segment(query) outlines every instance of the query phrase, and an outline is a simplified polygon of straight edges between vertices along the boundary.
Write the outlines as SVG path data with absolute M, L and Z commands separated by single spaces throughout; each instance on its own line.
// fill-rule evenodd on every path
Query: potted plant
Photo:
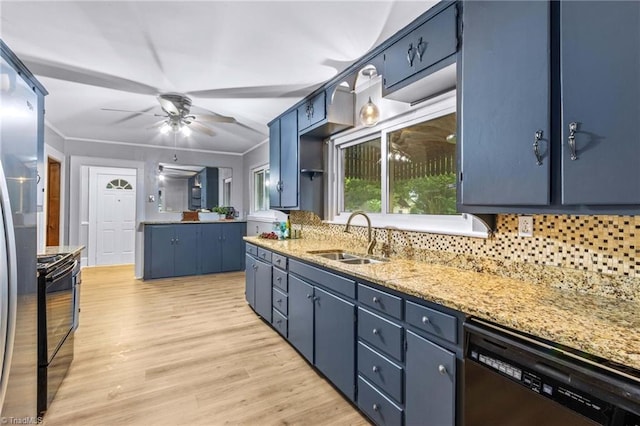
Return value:
M 221 220 L 226 218 L 228 214 L 228 209 L 225 207 L 219 206 L 212 208 L 213 212 L 219 213 L 217 214 L 219 215 L 218 219 Z

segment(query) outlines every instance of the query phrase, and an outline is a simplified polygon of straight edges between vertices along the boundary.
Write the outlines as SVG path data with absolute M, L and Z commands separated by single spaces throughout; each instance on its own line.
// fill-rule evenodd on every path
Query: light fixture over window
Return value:
M 359 116 L 361 124 L 366 127 L 371 127 L 375 126 L 378 122 L 380 117 L 380 112 L 378 107 L 373 102 L 370 95 L 366 104 L 364 104 L 360 110 Z M 369 77 L 369 89 L 371 86 L 371 78 L 377 74 L 376 68 L 373 66 L 368 66 L 361 70 L 362 75 Z

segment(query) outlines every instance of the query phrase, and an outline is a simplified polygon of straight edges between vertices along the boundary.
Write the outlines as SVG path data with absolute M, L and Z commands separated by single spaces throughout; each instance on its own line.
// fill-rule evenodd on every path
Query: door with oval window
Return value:
M 90 179 L 94 184 L 95 199 L 91 200 L 90 205 L 95 207 L 95 214 L 91 215 L 95 221 L 93 225 L 95 239 L 93 241 L 95 245 L 95 265 L 131 264 L 135 262 L 135 236 L 136 192 L 135 184 L 136 176 L 136 170 L 130 169 L 118 169 L 92 168 Z

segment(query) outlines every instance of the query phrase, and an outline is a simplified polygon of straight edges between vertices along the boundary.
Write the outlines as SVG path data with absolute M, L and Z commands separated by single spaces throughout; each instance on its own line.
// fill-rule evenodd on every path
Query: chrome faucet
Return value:
M 354 216 L 358 215 L 362 215 L 366 219 L 367 223 L 368 233 L 368 237 L 367 254 L 369 255 L 373 254 L 373 250 L 376 244 L 375 231 L 372 236 L 372 230 L 371 223 L 370 219 L 367 214 L 363 211 L 358 210 L 351 213 L 347 221 L 344 231 L 348 233 L 351 222 Z

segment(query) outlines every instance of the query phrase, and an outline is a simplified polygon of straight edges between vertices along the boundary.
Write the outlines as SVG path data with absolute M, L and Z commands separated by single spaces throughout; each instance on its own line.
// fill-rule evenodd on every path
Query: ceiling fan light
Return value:
M 171 130 L 171 126 L 166 122 L 165 123 L 164 122 L 160 128 L 161 135 L 162 134 L 166 134 Z
M 375 126 L 378 122 L 380 117 L 380 113 L 379 109 L 372 101 L 371 97 L 369 97 L 368 101 L 361 109 L 359 114 L 360 122 L 366 127 L 371 127 Z
M 186 125 L 182 125 L 180 129 L 181 133 L 186 137 L 190 136 L 192 133 L 191 129 Z

